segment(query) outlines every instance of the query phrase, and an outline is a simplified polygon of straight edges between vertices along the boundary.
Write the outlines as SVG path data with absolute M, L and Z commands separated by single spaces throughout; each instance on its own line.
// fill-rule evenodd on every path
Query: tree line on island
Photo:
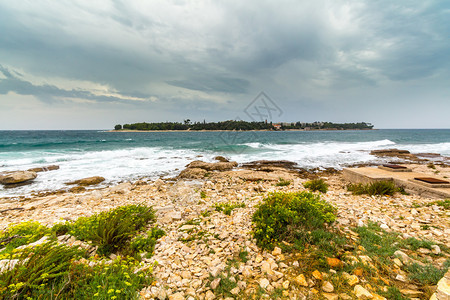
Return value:
M 179 122 L 165 122 L 149 123 L 145 122 L 121 125 L 120 123 L 113 128 L 117 131 L 121 130 L 158 131 L 172 130 L 177 131 L 190 130 L 194 131 L 211 130 L 240 130 L 244 131 L 253 130 L 272 130 L 276 131 L 283 130 L 366 130 L 373 129 L 373 125 L 365 122 L 353 123 L 343 123 L 321 122 L 306 123 L 302 122 L 287 122 L 275 123 L 264 121 L 266 122 L 252 122 L 232 120 L 217 122 L 192 122 L 187 118 L 183 123 Z

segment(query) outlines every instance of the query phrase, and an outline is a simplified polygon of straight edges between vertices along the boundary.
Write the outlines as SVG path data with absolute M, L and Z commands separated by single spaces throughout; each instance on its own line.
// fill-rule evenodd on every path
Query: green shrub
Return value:
M 36 221 L 28 221 L 10 226 L 2 232 L 0 232 L 0 248 L 6 247 L 0 253 L 8 253 L 12 250 L 20 246 L 28 244 L 37 241 L 45 235 L 50 234 L 51 230 L 47 227 L 42 225 Z
M 257 245 L 266 249 L 272 249 L 278 243 L 282 241 L 293 242 L 297 237 L 315 229 L 325 228 L 325 225 L 334 222 L 336 218 L 336 209 L 326 201 L 321 200 L 319 196 L 309 192 L 285 193 L 280 192 L 276 193 L 272 193 L 259 204 L 257 209 L 252 217 L 253 227 L 253 235 L 257 241 Z
M 133 239 L 130 243 L 130 244 L 129 248 L 132 256 L 141 252 L 146 252 L 150 254 L 153 254 L 154 248 L 158 239 L 165 235 L 165 232 L 161 229 L 157 227 L 154 227 L 144 235 L 139 235 Z
M 366 184 L 349 184 L 346 188 L 350 191 L 355 195 L 367 194 L 370 195 L 389 195 L 391 196 L 395 194 L 395 192 L 400 191 L 395 185 L 392 181 L 377 181 L 372 183 Z
M 326 193 L 328 190 L 328 184 L 322 179 L 314 179 L 303 183 L 303 185 L 304 187 L 312 191 L 318 191 L 324 193 Z
M 214 206 L 216 211 L 221 212 L 222 212 L 227 215 L 231 215 L 231 212 L 236 208 L 241 208 L 245 207 L 245 204 L 243 203 L 219 203 L 221 204 L 217 204 Z
M 10 270 L 0 273 L 0 299 L 6 299 L 23 298 L 30 295 L 32 299 L 36 299 L 37 294 L 44 298 L 52 298 L 53 295 L 51 291 L 55 283 L 61 282 L 68 273 L 71 264 L 71 260 L 81 256 L 84 252 L 76 248 L 63 245 L 57 245 L 56 242 L 49 242 L 44 244 L 29 248 L 11 257 L 19 259 L 19 262 Z
M 205 191 L 201 191 L 200 194 L 201 199 L 203 199 L 207 198 L 207 195 Z
M 279 178 L 278 182 L 274 185 L 277 186 L 287 186 L 291 184 L 291 181 L 283 179 L 284 178 Z
M 136 270 L 140 266 L 137 261 L 132 258 L 124 258 L 120 257 L 111 263 L 104 261 L 96 261 L 92 266 L 82 263 L 73 264 L 69 274 L 70 280 L 66 280 L 66 287 L 63 292 L 61 299 L 138 299 L 138 292 L 146 286 L 151 285 L 152 279 L 150 270 Z
M 425 264 L 427 265 L 422 266 L 416 263 L 411 264 L 406 267 L 409 274 L 410 279 L 418 282 L 423 285 L 435 285 L 444 275 L 447 271 L 450 265 L 450 260 L 447 260 L 444 264 L 443 268 L 439 269 L 434 266 L 430 264 Z
M 98 246 L 98 253 L 107 255 L 113 252 L 126 248 L 133 235 L 145 228 L 149 224 L 155 222 L 155 214 L 153 208 L 142 205 L 129 205 L 116 208 L 116 209 L 94 215 L 90 217 L 82 217 L 75 221 L 71 227 L 70 233 L 82 240 L 89 241 Z

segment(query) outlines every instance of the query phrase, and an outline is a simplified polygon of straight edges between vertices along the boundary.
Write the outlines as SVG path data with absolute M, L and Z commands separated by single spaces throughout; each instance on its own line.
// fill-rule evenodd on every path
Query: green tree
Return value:
M 118 124 L 119 125 L 115 125 L 114 129 L 117 130 L 121 130 L 122 129 L 122 125 Z

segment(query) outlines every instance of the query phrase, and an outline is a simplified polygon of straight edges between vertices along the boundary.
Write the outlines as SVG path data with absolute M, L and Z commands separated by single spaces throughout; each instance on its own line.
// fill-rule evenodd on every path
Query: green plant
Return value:
M 431 169 L 436 169 L 436 165 L 435 167 L 434 163 L 431 162 L 426 166 Z
M 63 245 L 57 245 L 56 242 L 49 242 L 26 249 L 11 257 L 20 260 L 13 268 L 0 274 L 0 298 L 12 299 L 16 298 L 20 298 L 25 296 L 39 294 L 43 295 L 47 294 L 47 297 L 51 297 L 52 293 L 49 292 L 54 284 L 60 282 L 68 274 L 71 261 L 76 258 L 81 257 L 84 252 L 76 248 Z
M 406 300 L 410 299 L 404 296 L 403 296 L 399 289 L 396 287 L 388 287 L 386 292 L 381 291 L 380 294 L 381 295 L 382 295 L 388 299 L 393 300 Z
M 219 203 L 214 206 L 216 211 L 221 212 L 222 212 L 227 215 L 231 215 L 231 212 L 236 208 L 241 208 L 245 207 L 245 204 L 243 203 Z
M 366 184 L 349 184 L 346 188 L 350 191 L 355 195 L 367 194 L 370 195 L 394 195 L 395 192 L 399 191 L 399 190 L 392 181 L 377 181 L 372 183 Z
M 426 206 L 430 206 L 435 205 L 443 207 L 445 210 L 449 210 L 450 208 L 450 199 L 447 199 L 443 200 L 439 200 L 428 203 L 427 204 Z
M 325 228 L 326 224 L 330 224 L 334 222 L 336 218 L 336 209 L 326 201 L 321 200 L 319 196 L 309 192 L 283 193 L 272 193 L 259 204 L 257 209 L 252 217 L 253 229 L 252 233 L 256 240 L 259 247 L 267 249 L 273 249 L 274 245 L 282 241 L 293 242 L 299 234 L 303 235 L 309 231 L 316 229 Z
M 145 234 L 139 235 L 134 238 L 130 243 L 129 248 L 131 252 L 131 256 L 142 252 L 146 252 L 152 255 L 154 250 L 154 246 L 155 246 L 158 239 L 165 235 L 165 232 L 161 229 L 157 227 L 154 227 Z
M 312 191 L 318 191 L 324 193 L 326 193 L 328 190 L 328 184 L 322 179 L 314 179 L 303 183 L 303 185 L 304 187 Z
M 204 191 L 200 191 L 200 197 L 203 199 L 205 199 L 207 196 L 206 192 Z
M 89 241 L 98 246 L 98 253 L 107 255 L 113 252 L 126 248 L 133 235 L 149 224 L 155 222 L 155 214 L 153 208 L 142 205 L 128 205 L 116 208 L 107 212 L 103 212 L 89 217 L 82 217 L 75 221 L 71 226 L 70 233 L 82 240 Z
M 291 181 L 290 180 L 286 180 L 282 178 L 279 178 L 278 182 L 274 185 L 277 186 L 287 186 L 291 184 Z
M 45 235 L 47 235 L 51 233 L 50 229 L 36 221 L 28 221 L 13 225 L 12 225 L 7 228 L 2 232 L 0 232 L 0 248 L 4 248 L 0 253 L 10 253 L 14 249 L 20 246 L 28 244 L 37 241 Z
M 85 263 L 74 263 L 71 268 L 67 278 L 64 283 L 66 286 L 63 291 L 63 295 L 62 299 L 138 299 L 138 293 L 143 287 L 151 285 L 153 279 L 151 275 L 151 269 L 136 269 L 140 266 L 139 262 L 131 258 L 120 257 L 110 263 L 103 260 L 100 261 L 94 260 L 89 265 Z
M 435 285 L 444 275 L 447 271 L 450 265 L 450 260 L 447 260 L 444 264 L 443 268 L 439 269 L 432 265 L 428 264 L 422 266 L 416 263 L 410 264 L 406 268 L 409 273 L 409 277 L 410 279 L 418 282 L 423 285 Z

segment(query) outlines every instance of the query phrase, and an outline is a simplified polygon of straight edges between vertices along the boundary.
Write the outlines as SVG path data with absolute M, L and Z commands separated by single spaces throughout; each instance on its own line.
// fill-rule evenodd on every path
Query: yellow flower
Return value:
M 122 293 L 121 292 L 121 290 L 116 290 L 115 292 L 118 294 Z
M 110 293 L 114 293 L 115 290 L 113 289 L 109 289 L 107 293 L 110 294 Z
M 125 282 L 125 283 L 127 286 L 131 286 L 132 284 L 126 281 Z
M 98 297 L 99 295 L 98 291 L 97 293 L 94 294 L 95 297 Z
M 117 298 L 116 296 L 112 296 L 111 299 L 113 300 Z

